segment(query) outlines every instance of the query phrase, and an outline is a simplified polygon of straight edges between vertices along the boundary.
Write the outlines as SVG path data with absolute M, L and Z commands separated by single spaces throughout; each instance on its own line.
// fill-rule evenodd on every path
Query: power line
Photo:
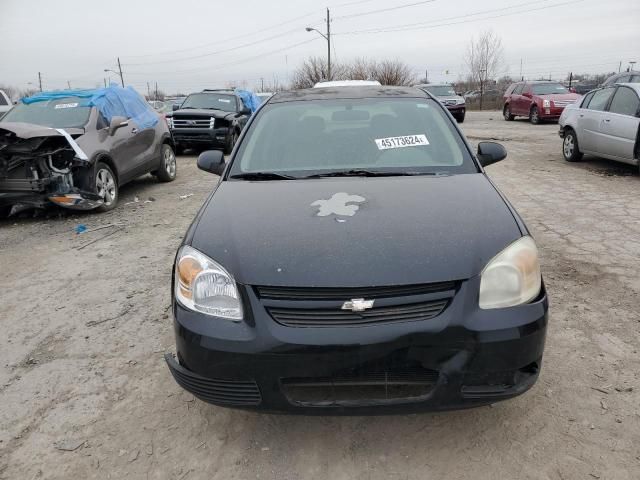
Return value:
M 407 8 L 411 7 L 435 2 L 437 0 L 424 0 L 422 1 L 390 7 L 364 12 L 345 15 L 334 17 L 334 21 L 335 20 L 358 17 L 380 13 L 396 10 Z
M 440 22 L 469 17 L 526 5 L 537 4 L 550 1 L 551 0 L 539 0 L 534 2 L 529 2 L 516 6 L 506 7 L 463 15 L 445 18 L 428 22 L 399 25 L 387 28 L 380 28 L 334 33 L 334 35 L 371 34 L 415 30 L 428 29 L 474 22 L 490 19 L 498 18 L 536 11 L 551 8 L 573 4 L 585 1 L 586 0 L 573 0 L 561 3 L 512 12 L 475 19 L 462 20 L 457 22 L 443 23 L 437 23 Z

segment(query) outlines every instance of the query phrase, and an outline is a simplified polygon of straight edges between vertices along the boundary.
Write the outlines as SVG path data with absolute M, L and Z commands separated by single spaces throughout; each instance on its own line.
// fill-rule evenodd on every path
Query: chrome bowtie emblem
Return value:
M 187 120 L 187 124 L 191 126 L 197 125 L 195 124 L 197 123 L 193 120 L 189 120 L 188 122 Z
M 358 299 L 352 299 L 348 301 L 344 302 L 341 308 L 343 310 L 350 310 L 354 312 L 359 312 L 363 311 L 373 308 L 374 300 L 367 300 L 360 298 Z

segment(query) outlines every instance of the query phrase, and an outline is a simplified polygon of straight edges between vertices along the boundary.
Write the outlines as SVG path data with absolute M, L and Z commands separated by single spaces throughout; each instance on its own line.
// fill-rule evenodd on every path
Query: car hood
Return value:
M 571 100 L 576 101 L 583 96 L 575 93 L 568 93 L 566 94 L 553 94 L 539 95 L 535 95 L 536 98 L 552 100 L 559 100 L 566 101 Z
M 234 112 L 228 112 L 220 110 L 212 109 L 186 109 L 174 111 L 172 115 L 167 115 L 175 117 L 188 116 L 198 116 L 220 118 L 224 118 L 226 119 L 234 117 L 237 114 Z
M 421 177 L 340 178 L 290 181 L 223 181 L 202 213 L 191 237 L 191 245 L 223 265 L 241 283 L 250 285 L 341 287 L 413 284 L 466 279 L 478 274 L 491 258 L 522 235 L 510 209 L 483 173 L 449 176 Z M 346 198 L 359 205 L 359 209 L 343 205 Z M 353 213 L 352 216 L 331 214 L 336 208 L 342 213 Z
M 17 137 L 24 139 L 58 136 L 63 136 L 56 129 L 39 125 L 19 122 L 0 122 L 0 134 L 6 134 L 7 131 L 13 133 Z M 65 128 L 63 129 L 73 137 L 84 134 L 84 129 L 80 128 Z

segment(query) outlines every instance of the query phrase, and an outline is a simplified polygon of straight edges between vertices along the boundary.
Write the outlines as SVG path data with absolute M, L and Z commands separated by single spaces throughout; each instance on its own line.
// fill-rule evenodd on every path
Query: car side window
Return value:
M 532 88 L 530 84 L 524 84 L 523 88 L 522 89 L 522 94 L 531 94 L 532 90 Z
M 613 87 L 609 87 L 601 90 L 596 91 L 593 96 L 587 107 L 590 110 L 604 111 L 607 104 L 615 88 Z
M 632 83 L 640 83 L 640 75 L 634 75 L 630 78 L 629 82 Z
M 517 84 L 512 93 L 515 95 L 520 95 L 522 92 L 524 84 Z
M 635 116 L 638 111 L 640 100 L 634 90 L 628 87 L 621 86 L 617 88 L 610 105 L 609 110 L 611 113 L 615 113 L 623 115 Z
M 584 97 L 581 103 L 581 108 L 587 108 L 588 105 L 595 92 L 590 92 Z

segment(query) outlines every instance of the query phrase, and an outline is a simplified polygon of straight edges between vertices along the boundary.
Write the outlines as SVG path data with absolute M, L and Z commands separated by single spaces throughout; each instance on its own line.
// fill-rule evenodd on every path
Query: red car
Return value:
M 532 124 L 538 124 L 544 120 L 558 120 L 565 107 L 581 98 L 581 95 L 572 92 L 560 83 L 548 81 L 536 81 L 532 82 L 518 82 L 511 85 L 504 94 L 503 114 L 506 121 L 511 121 L 517 116 L 527 116 Z

